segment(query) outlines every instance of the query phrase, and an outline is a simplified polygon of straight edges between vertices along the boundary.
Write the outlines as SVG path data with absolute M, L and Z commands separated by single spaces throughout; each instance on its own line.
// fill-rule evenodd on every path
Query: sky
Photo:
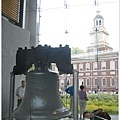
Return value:
M 100 14 L 103 16 L 104 20 L 104 26 L 108 32 L 109 34 L 108 41 L 109 45 L 115 49 L 119 49 L 119 0 L 95 0 L 98 2 L 98 6 L 95 6 L 94 2 L 96 1 L 94 0 L 38 0 L 38 7 L 40 4 L 40 15 L 41 17 L 36 20 L 40 22 L 40 28 L 39 33 L 40 35 L 39 40 L 41 45 L 48 44 L 46 45 L 50 45 L 53 47 L 59 47 L 60 43 L 63 46 L 68 45 L 71 47 L 77 47 L 81 49 L 86 50 L 86 47 L 90 46 L 91 38 L 89 34 L 91 30 L 92 32 L 93 26 L 93 20 L 96 15 L 96 11 L 99 9 L 100 10 Z M 64 4 L 67 3 L 68 7 L 66 10 Z M 68 33 L 66 35 L 65 32 L 67 29 Z

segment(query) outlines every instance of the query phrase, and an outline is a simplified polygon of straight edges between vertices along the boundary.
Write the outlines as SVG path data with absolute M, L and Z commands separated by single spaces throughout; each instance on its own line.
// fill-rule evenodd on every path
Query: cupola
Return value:
M 104 18 L 100 15 L 100 11 L 98 11 L 100 10 L 96 11 L 97 15 L 95 17 L 93 21 L 94 21 L 94 28 L 96 28 L 100 26 L 103 26 L 104 28 Z

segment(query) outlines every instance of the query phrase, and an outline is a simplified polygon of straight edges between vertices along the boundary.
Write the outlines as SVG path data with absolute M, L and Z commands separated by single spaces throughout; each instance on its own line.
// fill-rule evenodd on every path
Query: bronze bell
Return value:
M 54 120 L 67 117 L 71 115 L 70 109 L 69 111 L 62 103 L 62 101 L 59 94 L 58 83 L 59 78 L 58 77 L 57 73 L 54 72 L 49 70 L 36 70 L 36 69 L 32 71 L 27 73 L 26 78 L 26 86 L 25 95 L 21 103 L 17 109 L 12 113 L 12 118 L 14 118 L 17 120 Z

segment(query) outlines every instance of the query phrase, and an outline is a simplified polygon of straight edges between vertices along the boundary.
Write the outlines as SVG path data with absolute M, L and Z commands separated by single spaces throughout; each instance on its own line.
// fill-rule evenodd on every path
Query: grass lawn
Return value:
M 110 114 L 118 114 L 118 106 L 119 108 L 118 103 L 118 95 L 116 94 L 112 94 L 108 93 L 104 94 L 106 93 L 100 93 L 98 94 L 87 94 L 88 98 L 86 109 L 86 111 L 92 112 L 92 111 L 96 109 L 101 108 L 104 110 L 102 111 L 108 112 Z M 67 106 L 69 109 L 70 105 L 70 101 L 69 96 L 64 95 L 64 96 L 61 95 L 62 100 L 65 106 Z M 80 110 L 79 107 L 80 108 L 78 104 L 78 111 Z

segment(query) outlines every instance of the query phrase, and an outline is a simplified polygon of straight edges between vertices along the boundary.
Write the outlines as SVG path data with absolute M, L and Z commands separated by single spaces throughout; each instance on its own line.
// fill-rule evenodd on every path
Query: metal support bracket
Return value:
M 15 76 L 13 72 L 11 72 L 10 75 L 10 90 L 9 103 L 9 120 L 12 120 L 11 115 L 13 111 L 14 107 L 14 97 L 15 83 Z
M 74 80 L 73 78 L 74 82 L 73 80 L 74 88 L 74 97 L 73 100 L 74 98 L 73 103 L 73 112 L 74 120 L 78 120 L 78 71 L 77 70 L 73 70 L 74 74 L 73 72 L 73 76 Z

